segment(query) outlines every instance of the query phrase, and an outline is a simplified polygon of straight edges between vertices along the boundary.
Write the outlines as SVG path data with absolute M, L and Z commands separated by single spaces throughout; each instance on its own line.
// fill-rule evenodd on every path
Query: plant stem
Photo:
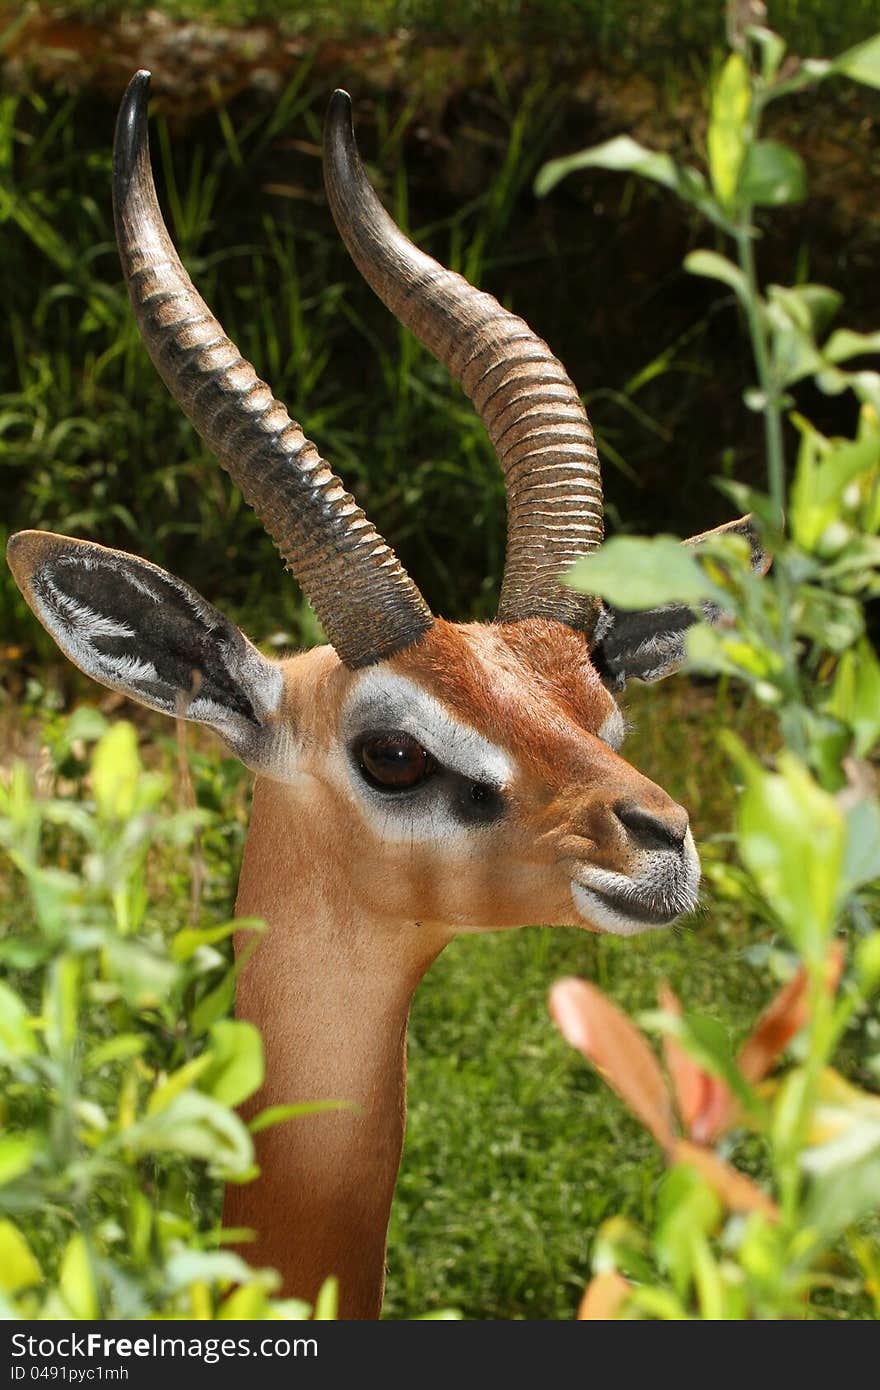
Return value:
M 761 393 L 769 492 L 776 524 L 781 532 L 784 526 L 786 505 L 785 457 L 780 394 L 771 363 L 766 330 L 762 317 L 762 299 L 755 263 L 751 225 L 752 207 L 742 209 L 735 237 L 739 262 L 747 285 L 746 304 L 750 338 Z M 800 686 L 792 623 L 792 588 L 784 560 L 774 566 L 773 576 L 777 587 L 779 619 L 779 646 L 783 664 L 783 682 L 786 690 L 783 709 L 791 711 L 791 716 L 783 720 L 784 739 L 802 760 L 807 760 L 807 749 L 800 712 L 801 707 Z
M 741 223 L 736 234 L 739 263 L 748 285 L 747 308 L 750 335 L 759 384 L 763 395 L 763 413 L 769 489 L 778 525 L 782 528 L 785 514 L 785 463 L 781 413 L 777 388 L 771 368 L 766 335 L 760 312 L 761 298 L 755 266 L 752 237 L 748 225 Z

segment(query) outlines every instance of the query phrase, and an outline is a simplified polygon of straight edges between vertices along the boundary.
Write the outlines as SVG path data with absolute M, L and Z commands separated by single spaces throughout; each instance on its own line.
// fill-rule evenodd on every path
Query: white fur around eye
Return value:
M 427 750 L 444 771 L 500 789 L 509 784 L 515 769 L 509 754 L 474 729 L 454 718 L 448 709 L 415 682 L 391 672 L 375 669 L 364 672 L 355 684 L 343 708 L 338 758 L 339 775 L 353 788 L 378 836 L 388 841 L 455 844 L 466 852 L 478 853 L 479 826 L 466 824 L 455 813 L 448 779 L 432 778 L 410 794 L 388 794 L 371 789 L 359 774 L 349 751 L 360 735 L 372 731 L 400 731 L 410 734 Z
M 411 734 L 441 766 L 475 782 L 483 782 L 496 787 L 504 786 L 510 779 L 514 770 L 512 760 L 504 750 L 471 727 L 459 721 L 434 697 L 414 682 L 393 672 L 368 669 L 355 685 L 343 710 L 342 727 L 344 739 L 350 740 L 370 730 L 397 730 Z
M 619 709 L 615 706 L 600 726 L 597 732 L 598 737 L 616 751 L 622 746 L 625 735 L 625 722 Z

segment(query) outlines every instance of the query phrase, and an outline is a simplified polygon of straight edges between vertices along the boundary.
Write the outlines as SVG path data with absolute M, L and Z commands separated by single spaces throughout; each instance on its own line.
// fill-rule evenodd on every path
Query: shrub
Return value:
M 626 608 L 644 601 L 712 605 L 723 622 L 690 630 L 691 669 L 735 679 L 777 718 L 779 750 L 768 766 L 731 735 L 724 740 L 733 774 L 741 785 L 735 837 L 739 865 L 722 873 L 749 882 L 766 924 L 791 955 L 792 982 L 736 1058 L 712 1021 L 683 1011 L 671 994 L 646 1023 L 662 1034 L 686 1137 L 681 1137 L 659 1064 L 631 1024 L 596 991 L 576 981 L 557 985 L 552 1006 L 565 1034 L 593 1061 L 663 1146 L 673 1164 L 650 1232 L 617 1218 L 602 1228 L 594 1252 L 595 1278 L 584 1304 L 584 1317 L 734 1318 L 812 1316 L 858 1290 L 861 1308 L 880 1313 L 880 1248 L 875 1221 L 880 1195 L 880 1098 L 846 1082 L 831 1064 L 846 1029 L 867 1025 L 869 1000 L 880 984 L 880 931 L 875 930 L 880 870 L 880 818 L 875 761 L 880 725 L 880 664 L 866 631 L 866 604 L 880 594 L 880 373 L 848 364 L 880 350 L 880 335 L 827 330 L 842 301 L 836 290 L 808 283 L 760 288 L 755 259 L 758 210 L 799 201 L 806 191 L 806 171 L 797 153 L 760 135 L 761 118 L 772 101 L 838 75 L 880 88 L 880 35 L 830 62 L 789 60 L 781 38 L 767 29 L 733 25 L 732 50 L 712 86 L 707 143 L 709 179 L 623 137 L 543 168 L 537 188 L 546 193 L 561 176 L 589 167 L 617 168 L 660 182 L 698 209 L 737 249 L 735 263 L 715 248 L 692 252 L 685 267 L 731 289 L 751 339 L 758 381 L 745 403 L 763 417 L 768 479 L 766 494 L 726 483 L 730 496 L 752 512 L 761 544 L 773 557 L 772 575 L 762 578 L 752 570 L 747 543 L 733 537 L 690 552 L 663 541 L 614 540 L 576 566 L 570 582 Z M 855 438 L 827 439 L 792 408 L 791 390 L 807 378 L 828 393 L 854 392 L 860 407 Z M 724 1162 L 729 1127 L 760 1136 L 752 1161 L 770 1172 L 772 1196 Z M 793 482 L 787 490 L 783 421 L 786 411 L 800 441 Z M 796 1034 L 795 1061 L 780 1077 L 758 1084 L 779 1051 Z M 839 997 L 833 988 L 845 951 L 849 962 Z M 620 1044 L 609 1053 L 609 1030 Z
M 299 1117 L 313 1106 L 274 1107 L 245 1125 L 233 1108 L 259 1088 L 263 1074 L 262 1038 L 252 1024 L 229 1019 L 236 975 L 264 929 L 258 921 L 181 925 L 182 894 L 164 906 L 158 876 L 171 877 L 211 819 L 203 809 L 167 813 L 167 778 L 141 766 L 134 727 L 121 721 L 108 729 L 98 712 L 82 706 L 66 724 L 56 743 L 56 759 L 65 760 L 78 745 L 94 743 L 85 799 L 38 795 L 32 775 L 19 763 L 0 793 L 0 844 L 14 867 L 14 931 L 0 937 L 0 1074 L 3 1130 L 0 1139 L 0 1316 L 112 1318 L 168 1317 L 298 1318 L 309 1314 L 307 1304 L 271 1297 L 279 1279 L 273 1270 L 252 1270 L 223 1244 L 246 1233 L 219 1229 L 219 1183 L 247 1181 L 254 1171 L 252 1131 Z M 246 941 L 233 964 L 222 949 L 236 929 Z M 323 1293 L 313 1316 L 333 1317 L 333 1283 Z

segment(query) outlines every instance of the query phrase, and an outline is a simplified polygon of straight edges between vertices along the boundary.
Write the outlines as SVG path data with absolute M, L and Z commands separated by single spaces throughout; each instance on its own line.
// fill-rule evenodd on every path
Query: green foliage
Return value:
M 796 153 L 759 135 L 763 112 L 779 97 L 840 75 L 876 87 L 880 81 L 880 35 L 830 62 L 797 62 L 781 67 L 786 45 L 769 30 L 733 29 L 733 50 L 711 85 L 706 151 L 711 193 L 702 174 L 620 138 L 539 174 L 537 190 L 545 193 L 562 175 L 594 165 L 619 168 L 662 183 L 696 207 L 735 243 L 736 262 L 714 249 L 692 252 L 685 268 L 731 288 L 744 315 L 759 380 L 744 402 L 764 418 L 768 492 L 726 485 L 737 504 L 750 509 L 774 568 L 764 580 L 751 572 L 746 547 L 723 541 L 693 552 L 680 579 L 667 543 L 628 538 L 625 565 L 579 564 L 570 581 L 622 605 L 673 599 L 693 605 L 723 590 L 721 623 L 695 626 L 688 637 L 692 669 L 736 678 L 778 722 L 779 752 L 770 768 L 730 735 L 723 742 L 742 787 L 737 809 L 736 848 L 766 920 L 802 963 L 807 985 L 796 1064 L 757 1092 L 713 1021 L 666 1012 L 649 1017 L 705 1075 L 716 1078 L 739 1103 L 740 1121 L 760 1136 L 779 1209 L 738 1215 L 733 1190 L 720 1202 L 713 1155 L 672 1166 L 649 1233 L 620 1220 L 607 1226 L 593 1257 L 597 1276 L 625 1272 L 633 1286 L 596 1284 L 596 1299 L 614 1289 L 615 1313 L 623 1317 L 782 1318 L 813 1316 L 861 1279 L 878 1312 L 876 1211 L 880 1197 L 880 1098 L 846 1082 L 830 1065 L 847 1027 L 868 1019 L 869 994 L 876 988 L 880 943 L 876 922 L 880 868 L 880 812 L 874 768 L 880 731 L 880 663 L 866 632 L 866 604 L 880 596 L 880 372 L 841 365 L 878 350 L 877 334 L 827 333 L 842 297 L 824 285 L 760 286 L 755 263 L 756 209 L 794 203 L 805 197 L 806 173 Z M 791 417 L 801 439 L 789 494 L 782 423 L 790 386 L 806 377 L 829 395 L 851 390 L 861 406 L 855 438 L 829 440 L 798 414 Z M 830 978 L 845 938 L 855 938 L 854 968 L 838 1001 Z M 853 1281 L 839 1272 L 846 1253 L 858 1272 Z
M 263 1041 L 251 1024 L 214 1017 L 217 997 L 226 1011 L 236 970 L 219 948 L 235 928 L 256 941 L 263 925 L 252 920 L 212 927 L 184 926 L 157 907 L 152 876 L 158 855 L 164 873 L 190 852 L 195 834 L 208 832 L 209 813 L 180 810 L 168 815 L 166 777 L 142 768 L 134 728 L 121 721 L 105 731 L 98 712 L 80 710 L 75 733 L 95 739 L 84 798 L 41 796 L 21 763 L 0 791 L 0 847 L 14 874 L 15 917 L 0 937 L 0 1074 L 3 1126 L 0 1149 L 0 1310 L 5 1316 L 90 1318 L 164 1316 L 286 1318 L 306 1315 L 305 1304 L 272 1298 L 278 1276 L 271 1270 L 250 1270 L 239 1256 L 215 1247 L 225 1239 L 215 1215 L 220 1181 L 246 1181 L 255 1172 L 251 1130 L 310 1113 L 308 1103 L 257 1116 L 250 1130 L 232 1108 L 259 1090 L 263 1076 Z M 315 1316 L 332 1317 L 332 1291 L 327 1289 Z
M 685 549 L 673 537 L 657 536 L 648 540 L 629 536 L 611 537 L 601 548 L 577 561 L 567 576 L 569 585 L 584 592 L 603 596 L 620 608 L 637 610 L 671 603 L 698 604 L 702 600 L 724 600 L 724 594 L 695 559 L 692 551 Z

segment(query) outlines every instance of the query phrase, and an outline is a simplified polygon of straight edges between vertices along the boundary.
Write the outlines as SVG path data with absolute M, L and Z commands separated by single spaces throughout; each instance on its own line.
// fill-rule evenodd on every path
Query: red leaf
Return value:
M 549 1003 L 550 1013 L 566 1040 L 584 1055 L 665 1150 L 670 1150 L 675 1141 L 673 1108 L 660 1065 L 648 1044 L 626 1015 L 594 986 L 576 978 L 559 980 L 550 991 Z
M 699 1118 L 712 1104 L 715 1090 L 721 1083 L 706 1072 L 691 1057 L 672 1034 L 665 1034 L 663 1038 L 664 1056 L 671 1081 L 679 1115 L 686 1131 L 694 1138 L 694 1125 L 699 1123 Z M 681 1003 L 667 984 L 663 983 L 658 990 L 658 997 L 661 1007 L 668 1013 L 678 1016 L 683 1012 Z
M 757 1210 L 775 1222 L 779 1214 L 775 1203 L 749 1178 L 719 1158 L 711 1151 L 681 1138 L 676 1144 L 672 1156 L 673 1162 L 689 1164 L 695 1167 L 708 1184 L 713 1188 L 729 1210 L 747 1213 Z
M 630 1292 L 631 1286 L 625 1278 L 615 1271 L 608 1271 L 596 1275 L 589 1284 L 581 1300 L 577 1315 L 577 1320 L 614 1320 L 618 1310 Z
M 745 1078 L 753 1084 L 763 1079 L 771 1069 L 792 1039 L 808 1021 L 807 993 L 808 975 L 802 966 L 796 974 L 777 994 L 760 1017 L 752 1033 L 738 1054 L 738 1064 Z M 826 966 L 826 986 L 830 992 L 835 992 L 843 969 L 844 955 L 841 943 L 835 942 L 830 946 Z

